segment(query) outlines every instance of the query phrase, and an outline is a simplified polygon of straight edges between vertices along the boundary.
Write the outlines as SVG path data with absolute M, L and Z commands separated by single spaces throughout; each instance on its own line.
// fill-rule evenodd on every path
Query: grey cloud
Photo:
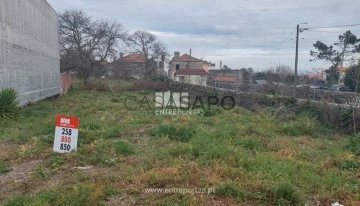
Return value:
M 193 54 L 211 61 L 218 61 L 222 58 L 231 68 L 239 68 L 247 66 L 252 66 L 256 68 L 266 68 L 275 61 L 293 66 L 294 59 L 296 24 L 307 20 L 308 25 L 301 25 L 308 27 L 349 24 L 350 23 L 360 23 L 360 1 L 348 0 L 251 0 L 216 0 L 212 1 L 206 0 L 175 0 L 171 1 L 165 0 L 104 0 L 100 1 L 94 0 L 49 0 L 49 2 L 56 10 L 61 11 L 68 8 L 82 9 L 96 18 L 116 19 L 131 31 L 142 29 L 152 31 L 165 43 L 171 53 L 176 50 L 187 52 L 189 48 L 193 48 Z M 336 41 L 338 35 L 349 29 L 360 37 L 360 27 L 327 30 L 319 32 L 303 31 L 300 36 L 300 51 L 299 68 L 304 70 L 313 67 L 328 67 L 326 62 L 309 62 L 309 52 L 315 40 L 321 40 L 330 43 Z

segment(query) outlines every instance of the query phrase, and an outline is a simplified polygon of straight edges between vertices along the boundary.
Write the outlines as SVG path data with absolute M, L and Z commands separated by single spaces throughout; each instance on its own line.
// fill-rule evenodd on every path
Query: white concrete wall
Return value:
M 59 52 L 58 29 L 58 17 L 56 13 L 45 0 L 0 0 L 0 90 L 4 88 L 14 88 L 18 91 L 20 103 L 22 105 L 56 95 L 60 93 L 60 71 Z
M 207 86 L 207 76 L 199 75 L 177 75 L 174 80 L 180 82 L 180 77 L 184 77 L 184 83 L 192 84 L 197 85 Z

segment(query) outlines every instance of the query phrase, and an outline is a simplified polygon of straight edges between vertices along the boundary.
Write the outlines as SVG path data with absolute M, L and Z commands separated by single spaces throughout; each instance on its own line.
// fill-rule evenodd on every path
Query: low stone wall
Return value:
M 356 98 L 360 98 L 360 95 L 352 92 L 340 92 L 328 90 L 316 89 L 312 89 L 308 87 L 304 87 L 296 88 L 287 86 L 269 85 L 241 85 L 237 88 L 241 91 L 255 92 L 267 94 L 277 94 L 283 96 L 293 96 L 300 99 L 312 100 L 317 101 L 321 101 L 331 103 L 342 104 L 346 104 L 350 102 L 354 102 Z
M 340 93 L 328 91 L 321 91 L 314 95 L 323 101 L 314 101 L 309 98 L 297 98 L 293 96 L 268 95 L 261 92 L 249 92 L 219 88 L 208 87 L 175 82 L 170 82 L 169 87 L 171 92 L 189 92 L 190 104 L 194 102 L 196 97 L 198 96 L 202 97 L 203 102 L 207 107 L 207 98 L 210 96 L 216 96 L 221 100 L 223 97 L 228 96 L 232 97 L 235 101 L 236 105 L 251 110 L 256 110 L 263 107 L 270 107 L 279 109 L 286 108 L 293 112 L 300 111 L 307 113 L 319 120 L 323 124 L 328 126 L 339 132 L 349 134 L 354 131 L 354 123 L 356 130 L 360 130 L 360 107 L 351 107 L 345 104 L 348 99 L 351 100 L 354 98 L 353 93 Z M 329 100 L 333 102 L 325 102 L 325 100 Z M 282 112 L 288 112 L 286 110 Z
M 206 104 L 208 103 L 207 98 L 211 96 L 217 96 L 220 100 L 225 97 L 230 97 L 234 98 L 237 106 L 244 107 L 248 109 L 252 109 L 258 106 L 259 100 L 267 95 L 253 92 L 246 92 L 220 88 L 209 87 L 198 85 L 187 84 L 185 83 L 172 82 L 168 85 L 171 92 L 188 92 L 190 99 L 190 104 L 198 96 L 202 97 L 203 103 Z

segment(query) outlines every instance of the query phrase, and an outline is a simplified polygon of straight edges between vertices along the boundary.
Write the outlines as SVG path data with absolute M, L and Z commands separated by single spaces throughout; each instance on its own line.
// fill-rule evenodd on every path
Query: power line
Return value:
M 343 25 L 330 26 L 318 27 L 302 28 L 302 29 L 306 30 L 315 29 L 330 28 L 345 27 L 360 26 L 360 22 L 359 24 L 355 24 Z
M 331 31 L 327 31 L 313 30 L 308 30 L 311 32 L 315 32 L 328 33 L 343 33 L 343 31 L 337 31 L 339 32 Z

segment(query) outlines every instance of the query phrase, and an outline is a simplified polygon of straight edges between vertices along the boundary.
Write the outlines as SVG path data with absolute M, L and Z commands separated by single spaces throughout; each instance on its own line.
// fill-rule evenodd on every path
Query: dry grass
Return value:
M 0 204 L 13 205 L 189 205 L 304 205 L 307 201 L 324 205 L 338 201 L 346 205 L 355 205 L 359 203 L 360 173 L 358 166 L 360 158 L 347 148 L 348 138 L 338 135 L 319 134 L 317 130 L 324 131 L 311 124 L 315 121 L 304 116 L 296 120 L 282 122 L 274 118 L 271 113 L 264 110 L 253 112 L 240 108 L 230 111 L 217 112 L 209 116 L 155 116 L 152 110 L 143 109 L 132 111 L 125 109 L 124 102 L 127 95 L 135 95 L 140 100 L 145 95 L 151 99 L 154 89 L 147 90 L 145 82 L 140 85 L 142 91 L 128 92 L 132 82 L 105 82 L 109 85 L 110 91 L 82 90 L 78 84 L 65 96 L 57 99 L 38 102 L 22 110 L 17 121 L 1 123 L 0 144 L 0 172 L 1 191 Z M 52 153 L 52 145 L 54 130 L 54 119 L 57 114 L 67 114 L 81 117 L 78 152 L 60 155 Z M 145 188 L 215 188 L 215 194 L 145 193 Z M 165 132 L 157 128 L 161 125 L 174 125 L 175 129 L 163 135 L 149 133 Z M 180 129 L 183 141 L 172 137 L 172 131 L 178 134 Z M 312 137 L 312 132 L 316 132 L 316 138 Z M 84 169 L 75 169 L 87 166 L 92 166 Z M 298 129 L 306 126 L 299 133 Z

